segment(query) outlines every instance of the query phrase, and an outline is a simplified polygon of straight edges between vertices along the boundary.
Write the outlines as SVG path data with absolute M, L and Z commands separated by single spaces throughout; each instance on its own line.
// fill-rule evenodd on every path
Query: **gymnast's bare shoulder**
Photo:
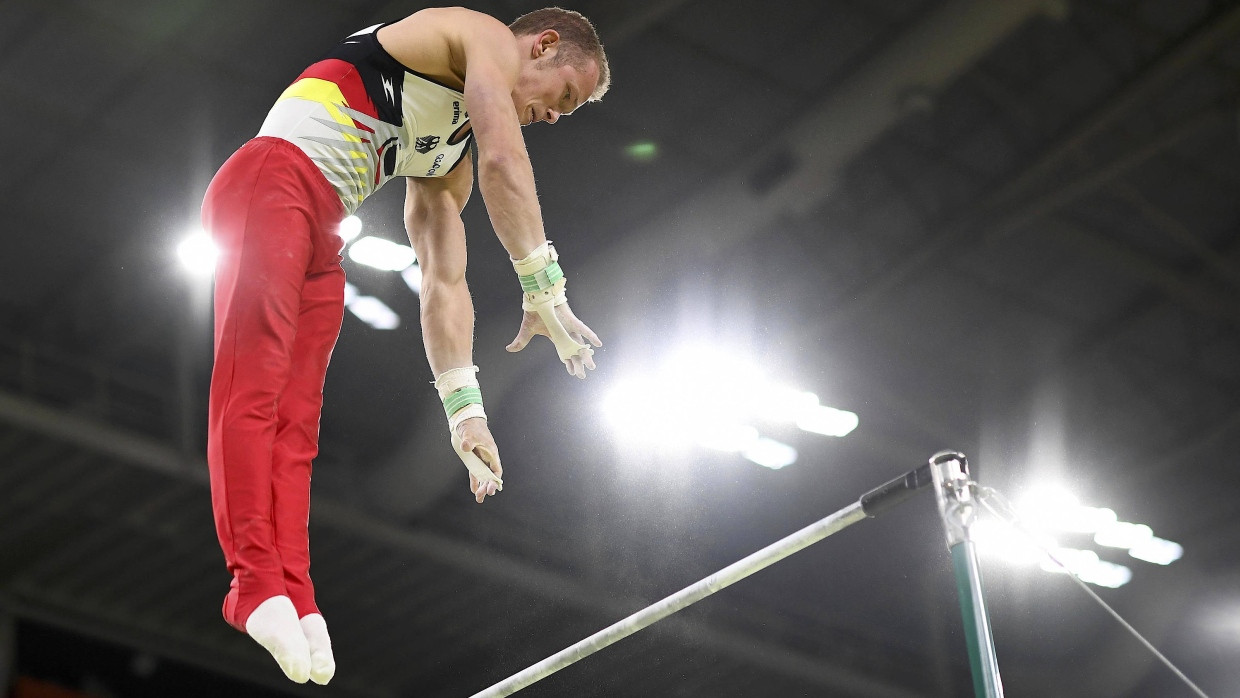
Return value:
M 469 57 L 485 54 L 489 61 L 499 62 L 502 73 L 510 73 L 514 85 L 519 67 L 520 53 L 517 40 L 507 26 L 490 15 L 459 7 L 423 9 L 378 31 L 377 38 L 386 51 L 407 68 L 457 89 L 464 89 Z

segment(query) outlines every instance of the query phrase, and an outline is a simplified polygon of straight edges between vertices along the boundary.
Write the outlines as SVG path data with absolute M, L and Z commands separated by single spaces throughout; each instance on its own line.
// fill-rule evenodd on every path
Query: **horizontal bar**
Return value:
M 586 638 L 579 642 L 476 694 L 471 698 L 499 698 L 510 695 L 698 601 L 867 517 L 860 502 L 856 502 L 754 553 Z

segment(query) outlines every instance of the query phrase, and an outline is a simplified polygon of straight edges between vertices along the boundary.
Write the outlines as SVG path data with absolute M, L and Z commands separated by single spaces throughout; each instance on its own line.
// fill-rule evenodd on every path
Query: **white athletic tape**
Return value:
M 566 362 L 576 356 L 593 354 L 593 350 L 587 344 L 579 343 L 572 339 L 553 308 L 566 303 L 566 279 L 560 278 L 552 285 L 539 291 L 523 293 L 523 310 L 537 313 L 545 325 L 554 344 L 560 359 Z M 522 260 L 513 260 L 513 266 L 519 277 L 535 275 L 558 261 L 558 254 L 549 240 L 537 248 Z
M 442 402 L 450 394 L 463 387 L 480 387 L 476 375 L 479 370 L 477 366 L 468 366 L 449 369 L 438 376 L 434 382 Z
M 487 419 L 482 403 L 471 403 L 465 405 L 448 416 L 449 429 L 454 450 L 472 475 L 481 482 L 494 481 L 497 485 L 497 491 L 502 489 L 502 482 L 476 454 L 462 449 L 462 441 L 456 429 L 464 420 L 475 418 Z M 478 366 L 468 366 L 450 369 L 444 372 L 436 379 L 435 384 L 442 401 L 446 399 L 461 388 L 477 388 L 479 384 L 476 377 Z
M 546 241 L 521 260 L 513 260 L 514 269 L 519 276 L 526 276 L 535 274 L 544 269 L 552 263 L 558 261 L 558 255 L 550 241 Z
M 487 416 L 484 411 L 483 406 L 475 403 L 467 405 L 456 412 L 448 418 L 449 427 L 451 432 L 455 434 L 458 425 L 467 419 L 474 418 L 481 418 L 486 420 Z

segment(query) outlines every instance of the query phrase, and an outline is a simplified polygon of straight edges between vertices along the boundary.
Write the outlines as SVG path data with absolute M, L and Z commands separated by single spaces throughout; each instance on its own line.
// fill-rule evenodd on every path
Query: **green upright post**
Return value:
M 930 462 L 940 513 L 944 523 L 948 546 L 952 556 L 976 698 L 1002 698 L 1003 692 L 989 619 L 982 592 L 981 576 L 974 543 L 970 537 L 970 528 L 977 515 L 977 505 L 970 484 L 967 461 L 963 454 L 944 450 L 932 457 Z

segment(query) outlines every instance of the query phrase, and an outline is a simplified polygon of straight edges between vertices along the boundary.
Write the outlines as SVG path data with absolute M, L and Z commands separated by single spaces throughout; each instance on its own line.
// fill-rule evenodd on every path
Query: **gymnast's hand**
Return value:
M 486 496 L 494 496 L 502 487 L 502 468 L 497 447 L 484 418 L 470 418 L 461 422 L 453 436 L 453 445 L 469 470 L 470 491 L 474 494 L 477 502 L 482 503 Z M 489 469 L 490 476 L 485 469 Z
M 570 339 L 578 345 L 576 352 L 565 356 L 557 342 L 557 349 L 568 373 L 580 379 L 586 379 L 585 369 L 595 370 L 596 366 L 593 357 L 593 350 L 586 342 L 596 347 L 602 347 L 601 341 L 593 331 L 575 316 L 567 303 L 562 303 L 553 308 L 558 320 Z M 539 335 L 547 337 L 555 342 L 543 319 L 537 312 L 526 310 L 523 314 L 522 321 L 517 336 L 506 348 L 508 352 L 517 352 L 522 350 L 534 336 Z

